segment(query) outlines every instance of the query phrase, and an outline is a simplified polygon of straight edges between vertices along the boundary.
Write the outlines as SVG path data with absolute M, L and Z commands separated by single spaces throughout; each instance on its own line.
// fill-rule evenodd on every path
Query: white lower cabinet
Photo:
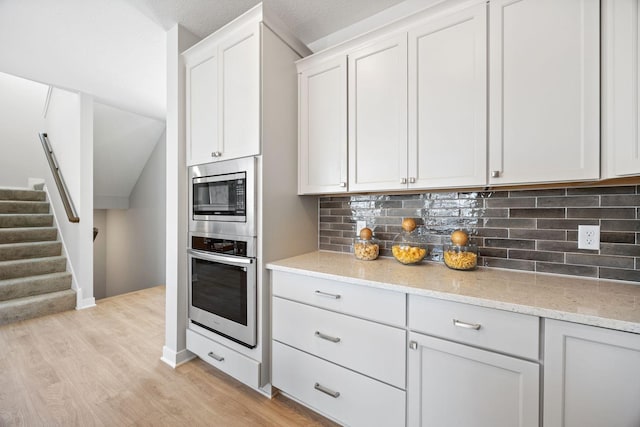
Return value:
M 540 368 L 539 363 L 499 353 L 506 353 L 538 359 L 539 318 L 532 316 L 473 306 L 466 304 L 413 295 L 409 295 L 409 343 L 407 377 L 407 426 L 539 427 L 539 412 Z M 438 336 L 431 336 L 414 331 L 420 331 Z
M 204 361 L 246 384 L 257 389 L 260 385 L 260 363 L 204 336 L 187 328 L 186 335 L 186 346 L 188 350 L 195 354 Z
M 629 333 L 572 323 L 545 319 L 544 423 L 544 427 L 635 427 L 640 426 L 640 334 Z
M 410 332 L 409 337 L 411 349 L 408 356 L 408 373 L 407 398 L 408 426 L 418 426 L 537 427 L 539 423 L 539 364 L 416 333 Z
M 273 353 L 272 384 L 301 402 L 345 425 L 354 426 L 383 426 L 388 427 L 405 425 L 405 392 L 327 361 L 298 350 L 274 340 L 272 349 Z

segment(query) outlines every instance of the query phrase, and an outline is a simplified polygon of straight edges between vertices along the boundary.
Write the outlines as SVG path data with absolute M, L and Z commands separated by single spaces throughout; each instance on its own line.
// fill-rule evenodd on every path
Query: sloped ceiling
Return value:
M 147 118 L 125 111 L 101 104 L 94 104 L 94 200 L 102 201 L 96 208 L 118 207 L 116 205 L 105 202 L 105 200 L 128 199 L 147 161 L 165 129 L 164 121 Z

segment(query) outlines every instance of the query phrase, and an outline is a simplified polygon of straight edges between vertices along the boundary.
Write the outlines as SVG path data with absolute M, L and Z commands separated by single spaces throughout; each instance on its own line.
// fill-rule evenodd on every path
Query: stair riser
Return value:
M 65 257 L 60 259 L 41 260 L 30 262 L 16 262 L 0 265 L 0 280 L 39 275 L 65 271 L 66 269 L 66 261 Z
M 57 229 L 53 228 L 49 229 L 33 229 L 26 228 L 22 229 L 0 229 L 0 244 L 9 243 L 35 242 L 40 241 L 54 241 L 57 237 Z
M 34 245 L 17 246 L 12 245 L 8 247 L 4 245 L 0 245 L 0 261 L 6 261 L 23 259 L 40 258 L 56 256 L 60 256 L 62 247 L 61 242 L 53 242 Z
M 45 214 L 19 215 L 20 214 L 7 214 L 3 215 L 0 215 L 0 228 L 36 227 L 51 227 L 53 224 L 53 215 Z
M 26 202 L 0 201 L 0 213 L 7 213 L 40 214 L 44 214 L 49 213 L 49 204 L 46 202 Z
M 9 282 L 9 284 L 0 286 L 0 301 L 26 297 L 71 289 L 71 285 L 72 281 L 70 272 L 64 275 L 51 278 L 47 276 L 43 277 L 35 276 L 31 280 L 14 283 Z
M 76 297 L 74 292 L 68 292 L 50 299 L 35 302 L 27 304 L 19 304 L 3 306 L 0 310 L 0 325 L 33 318 L 70 310 L 74 309 L 76 304 Z
M 43 191 L 19 190 L 4 189 L 0 189 L 0 200 L 28 201 L 46 201 L 46 193 Z

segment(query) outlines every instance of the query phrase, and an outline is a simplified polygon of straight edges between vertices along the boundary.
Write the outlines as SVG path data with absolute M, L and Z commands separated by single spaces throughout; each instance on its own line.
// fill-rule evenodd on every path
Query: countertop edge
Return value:
M 298 274 L 325 279 L 341 281 L 346 283 L 405 293 L 412 295 L 425 296 L 450 301 L 464 303 L 489 308 L 502 310 L 516 313 L 536 316 L 544 318 L 565 321 L 633 333 L 640 334 L 640 323 L 633 322 L 587 314 L 576 313 L 555 309 L 505 302 L 489 299 L 418 288 L 403 285 L 356 278 L 294 267 L 280 265 L 275 262 L 267 263 L 266 268 L 270 270 Z

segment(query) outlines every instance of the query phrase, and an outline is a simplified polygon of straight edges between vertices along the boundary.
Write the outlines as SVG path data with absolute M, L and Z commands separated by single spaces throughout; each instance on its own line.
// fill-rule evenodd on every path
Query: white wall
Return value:
M 163 284 L 165 283 L 165 175 L 166 137 L 162 135 L 145 166 L 129 198 L 129 209 L 124 210 L 114 209 L 103 211 L 96 211 L 96 216 L 105 211 L 105 223 L 97 239 L 103 238 L 105 242 L 105 282 L 104 297 L 108 297 Z M 100 262 L 96 259 L 96 267 L 100 267 Z
M 10 187 L 27 188 L 29 178 L 44 178 L 47 168 L 45 156 L 37 133 L 43 132 L 45 128 L 43 109 L 48 87 L 44 85 L 7 74 L 0 73 L 0 153 L 0 187 Z
M 185 128 L 185 95 L 184 90 L 185 80 L 183 63 L 179 54 L 200 40 L 198 38 L 177 24 L 167 34 L 167 116 L 166 133 L 167 137 L 166 160 L 166 306 L 165 341 L 162 358 L 164 362 L 173 367 L 189 359 L 191 355 L 186 349 L 187 305 L 187 258 L 186 254 L 188 225 L 187 224 L 187 182 Z
M 77 308 L 91 307 L 96 303 L 93 297 L 93 250 L 92 246 L 93 212 L 93 99 L 88 95 L 53 89 L 45 122 L 45 128 L 77 213 L 80 219 L 80 223 L 72 223 L 68 221 L 60 196 L 50 171 L 46 173 L 45 180 L 62 239 L 65 245 L 71 270 L 74 275 L 73 286 L 77 293 Z

